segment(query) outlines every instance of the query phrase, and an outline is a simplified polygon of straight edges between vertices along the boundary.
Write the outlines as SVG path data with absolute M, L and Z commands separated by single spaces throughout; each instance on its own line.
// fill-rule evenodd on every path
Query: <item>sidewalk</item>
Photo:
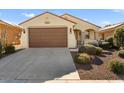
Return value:
M 74 80 L 70 79 L 72 80 L 68 80 L 64 79 L 66 80 L 54 80 L 44 82 L 46 83 L 124 83 L 124 80 Z

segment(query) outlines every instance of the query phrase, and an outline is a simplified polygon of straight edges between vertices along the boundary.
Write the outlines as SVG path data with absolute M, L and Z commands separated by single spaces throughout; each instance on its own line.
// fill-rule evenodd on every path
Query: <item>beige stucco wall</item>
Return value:
M 95 38 L 95 36 L 94 31 L 90 31 L 90 39 L 94 40 Z
M 79 28 L 81 31 L 85 31 L 89 29 L 91 29 L 95 31 L 96 33 L 96 40 L 98 36 L 98 32 L 100 27 L 96 26 L 85 21 L 79 19 L 71 16 L 67 14 L 63 15 L 62 16 L 62 17 L 70 20 L 77 23 L 77 24 L 75 28 Z M 91 35 L 91 39 L 94 39 L 94 32 L 91 32 L 90 35 Z
M 25 33 L 22 34 L 21 41 L 21 47 L 24 48 L 28 48 L 29 46 L 28 32 L 28 28 L 34 27 L 35 28 L 50 27 L 67 27 L 68 29 L 67 28 L 68 40 L 68 48 L 75 48 L 76 46 L 76 41 L 75 36 L 73 31 L 73 27 L 75 24 L 73 23 L 58 17 L 49 13 L 46 13 L 44 14 L 34 18 L 33 19 L 21 24 L 20 25 L 25 29 Z M 72 30 L 70 33 L 70 29 Z

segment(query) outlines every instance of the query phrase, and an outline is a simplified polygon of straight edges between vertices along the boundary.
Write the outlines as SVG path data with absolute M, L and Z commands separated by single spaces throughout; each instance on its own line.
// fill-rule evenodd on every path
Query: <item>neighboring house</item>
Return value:
M 124 28 L 124 22 L 121 22 L 121 23 L 110 25 L 106 27 L 100 29 L 99 34 L 99 38 L 103 40 L 107 39 L 108 38 L 113 36 L 115 31 L 120 28 Z
M 20 40 L 22 29 L 20 26 L 16 25 L 14 25 L 10 23 L 0 20 L 0 43 L 3 45 L 20 45 Z
M 42 14 L 41 14 L 23 22 L 18 25 L 22 26 L 25 30 L 25 33 L 22 33 L 21 44 L 22 44 L 21 47 L 24 48 L 47 47 L 62 47 L 75 48 L 84 41 L 89 40 L 93 40 L 97 39 L 98 35 L 97 31 L 98 32 L 100 28 L 100 27 L 91 23 L 78 18 L 70 15 L 69 14 L 65 14 L 61 16 L 56 15 L 52 13 L 46 12 Z

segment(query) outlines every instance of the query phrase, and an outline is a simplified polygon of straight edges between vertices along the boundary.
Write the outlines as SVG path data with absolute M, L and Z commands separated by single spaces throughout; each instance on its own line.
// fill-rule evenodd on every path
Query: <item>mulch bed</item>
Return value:
M 87 65 L 79 64 L 78 63 L 74 62 L 79 74 L 81 80 L 117 80 L 124 79 L 124 75 L 117 75 L 108 69 L 108 65 L 110 60 L 120 60 L 124 62 L 124 59 L 123 59 L 119 57 L 118 56 L 117 51 L 111 50 L 104 50 L 102 54 L 103 55 L 97 56 L 91 56 L 92 58 L 92 63 Z M 73 58 L 74 60 L 74 58 L 77 53 L 78 52 L 71 52 Z

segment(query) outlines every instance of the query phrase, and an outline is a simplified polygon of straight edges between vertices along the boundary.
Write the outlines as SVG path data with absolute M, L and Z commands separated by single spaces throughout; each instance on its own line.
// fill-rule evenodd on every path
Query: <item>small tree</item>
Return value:
M 123 48 L 124 44 L 124 29 L 120 28 L 116 30 L 114 34 L 114 37 L 113 42 L 116 47 Z

